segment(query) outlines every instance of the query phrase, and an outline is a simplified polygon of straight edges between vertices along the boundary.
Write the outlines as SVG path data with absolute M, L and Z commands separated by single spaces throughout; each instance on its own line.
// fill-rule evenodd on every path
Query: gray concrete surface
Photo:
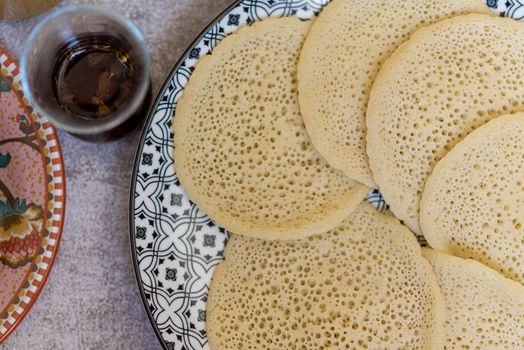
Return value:
M 101 145 L 94 145 L 79 140 L 64 133 L 59 133 L 65 160 L 67 184 L 67 210 L 64 230 L 60 250 L 48 283 L 27 317 L 1 348 L 10 350 L 43 349 L 161 349 L 147 318 L 140 299 L 134 276 L 128 238 L 128 195 L 134 155 L 139 136 L 139 129 L 119 141 Z M 141 29 L 148 43 L 152 59 L 152 80 L 155 95 L 179 56 L 210 20 L 211 20 L 233 0 L 109 0 L 82 1 L 64 0 L 61 5 L 76 3 L 97 3 L 114 9 L 132 19 Z M 0 23 L 0 45 L 18 60 L 27 36 L 40 17 L 9 23 Z

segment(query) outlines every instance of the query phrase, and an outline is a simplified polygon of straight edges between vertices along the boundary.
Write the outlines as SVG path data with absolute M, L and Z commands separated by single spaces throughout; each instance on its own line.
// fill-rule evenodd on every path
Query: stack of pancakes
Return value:
M 415 2 L 335 0 L 312 22 L 294 18 L 268 19 L 245 28 L 227 38 L 197 65 L 177 106 L 173 124 L 177 173 L 190 198 L 216 222 L 233 233 L 223 261 L 215 271 L 207 305 L 207 331 L 212 349 L 523 349 L 524 341 L 524 151 L 524 95 L 524 23 L 495 16 L 482 0 L 419 0 Z M 381 213 L 362 201 L 371 187 L 379 188 L 392 212 Z M 421 248 L 413 234 L 423 236 L 433 249 Z

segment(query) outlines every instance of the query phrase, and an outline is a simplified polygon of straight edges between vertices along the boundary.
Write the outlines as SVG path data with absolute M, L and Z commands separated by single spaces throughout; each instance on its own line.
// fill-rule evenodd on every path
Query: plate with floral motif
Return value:
M 55 130 L 46 120 L 35 113 L 22 93 L 18 66 L 5 51 L 0 48 L 0 344 L 11 334 L 29 311 L 44 286 L 54 261 L 58 249 L 63 225 L 65 205 L 65 182 L 63 161 L 58 138 Z
M 295 16 L 305 20 L 314 18 L 331 0 L 237 0 L 214 20 L 194 41 L 176 64 L 164 83 L 148 116 L 137 150 L 130 194 L 130 239 L 136 278 L 147 314 L 164 349 L 189 350 L 209 349 L 205 329 L 207 293 L 214 269 L 223 259 L 223 252 L 228 240 L 228 233 L 222 228 L 217 226 L 188 198 L 175 173 L 173 154 L 172 118 L 176 115 L 176 105 L 197 63 L 205 56 L 224 38 L 242 27 L 269 17 Z M 517 18 L 524 18 L 524 4 L 519 1 L 486 0 L 487 5 L 502 15 Z M 382 211 L 387 207 L 379 192 L 373 189 L 366 199 Z

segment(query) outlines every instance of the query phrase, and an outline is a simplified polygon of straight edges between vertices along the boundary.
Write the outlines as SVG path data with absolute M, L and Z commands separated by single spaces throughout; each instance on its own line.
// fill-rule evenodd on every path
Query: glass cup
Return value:
M 150 60 L 145 40 L 136 26 L 128 19 L 112 11 L 99 6 L 87 5 L 75 5 L 61 8 L 51 13 L 34 28 L 24 48 L 21 60 L 22 87 L 25 95 L 38 113 L 45 117 L 58 128 L 84 139 L 97 142 L 117 139 L 133 129 L 140 123 L 148 109 L 151 98 Z M 128 98 L 118 109 L 105 117 L 95 118 L 87 118 L 67 112 L 57 98 L 56 85 L 57 74 L 56 69 L 59 58 L 64 49 L 73 45 L 78 38 L 86 38 L 89 46 L 89 37 L 98 37 L 102 35 L 119 43 L 119 49 L 126 53 L 128 62 L 131 62 L 132 79 L 131 87 L 127 90 Z

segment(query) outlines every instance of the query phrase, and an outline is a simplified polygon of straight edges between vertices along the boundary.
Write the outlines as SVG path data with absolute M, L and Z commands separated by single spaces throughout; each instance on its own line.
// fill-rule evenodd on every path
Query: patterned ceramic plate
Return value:
M 175 66 L 157 97 L 145 126 L 137 152 L 131 192 L 130 213 L 131 242 L 136 275 L 147 313 L 162 344 L 165 349 L 190 350 L 208 349 L 205 327 L 205 308 L 208 288 L 214 268 L 223 258 L 223 251 L 229 235 L 225 230 L 214 225 L 207 217 L 188 197 L 180 185 L 173 166 L 173 135 L 171 131 L 172 118 L 175 113 L 177 100 L 181 95 L 194 68 L 200 58 L 210 53 L 218 42 L 241 27 L 268 17 L 296 16 L 305 19 L 315 17 L 330 0 L 241 0 L 234 3 L 212 22 L 193 43 Z M 488 6 L 504 15 L 517 18 L 524 17 L 524 5 L 518 0 L 486 0 Z M 378 191 L 372 191 L 366 199 L 383 210 L 386 206 Z
M 54 128 L 45 120 L 32 112 L 33 110 L 24 97 L 20 87 L 20 79 L 18 67 L 8 55 L 0 47 L 0 344 L 7 338 L 29 311 L 44 286 L 54 261 L 60 240 L 63 224 L 65 205 L 65 183 L 63 162 L 59 142 Z

